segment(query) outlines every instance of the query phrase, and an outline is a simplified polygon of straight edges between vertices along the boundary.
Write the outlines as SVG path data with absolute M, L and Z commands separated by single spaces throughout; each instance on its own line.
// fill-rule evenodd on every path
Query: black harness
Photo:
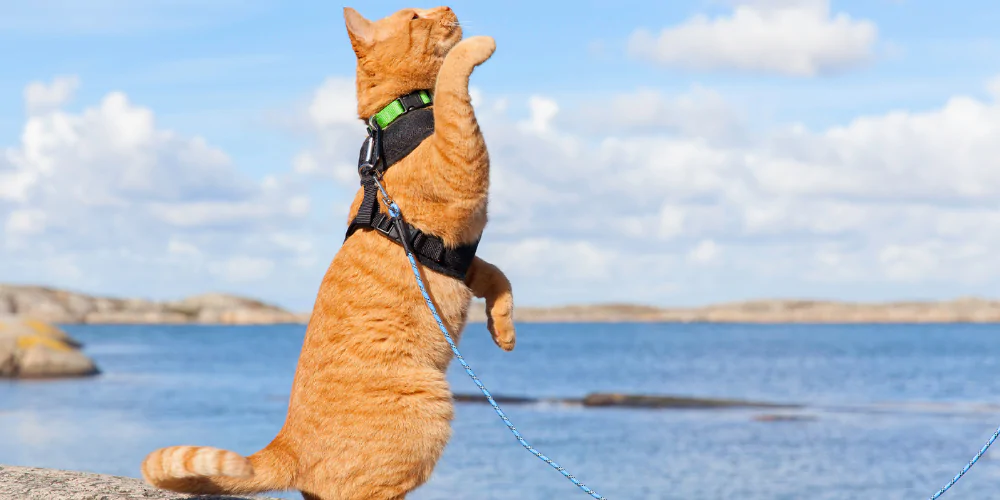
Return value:
M 401 222 L 405 227 L 409 245 L 415 257 L 423 266 L 451 277 L 463 280 L 475 257 L 479 241 L 453 248 L 446 247 L 439 237 L 425 233 L 404 221 L 394 221 L 392 217 L 380 210 L 377 181 L 381 179 L 386 170 L 409 154 L 434 132 L 434 117 L 430 102 L 424 102 L 415 92 L 397 99 L 402 106 L 403 112 L 383 128 L 374 118 L 369 120 L 368 135 L 361 147 L 358 169 L 364 191 L 362 202 L 354 219 L 347 229 L 345 240 L 358 230 L 374 229 L 397 244 L 404 246 L 396 224 Z

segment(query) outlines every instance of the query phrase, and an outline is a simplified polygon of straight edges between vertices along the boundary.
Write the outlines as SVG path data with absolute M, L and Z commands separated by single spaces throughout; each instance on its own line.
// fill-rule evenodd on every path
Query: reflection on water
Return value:
M 960 470 L 1000 423 L 999 336 L 988 326 L 803 326 L 677 325 L 522 325 L 517 351 L 505 354 L 494 346 L 481 325 L 472 325 L 461 348 L 492 392 L 511 395 L 579 397 L 589 392 L 612 391 L 738 398 L 808 404 L 803 410 L 697 410 L 675 411 L 592 409 L 545 403 L 509 406 L 504 408 L 529 441 L 610 499 L 926 499 Z M 0 384 L 0 463 L 73 469 L 134 476 L 145 453 L 162 446 L 189 444 L 217 446 L 248 454 L 266 445 L 282 425 L 303 327 L 86 326 L 69 328 L 105 372 L 95 379 Z M 487 405 L 459 404 L 453 439 L 430 482 L 411 497 L 418 500 L 465 498 L 487 499 L 586 498 L 567 481 L 521 448 Z M 949 494 L 956 498 L 1000 498 L 996 488 L 1000 465 L 992 450 Z M 455 367 L 449 375 L 456 392 L 470 393 L 476 389 Z M 800 420 L 758 421 L 769 414 L 810 416 Z

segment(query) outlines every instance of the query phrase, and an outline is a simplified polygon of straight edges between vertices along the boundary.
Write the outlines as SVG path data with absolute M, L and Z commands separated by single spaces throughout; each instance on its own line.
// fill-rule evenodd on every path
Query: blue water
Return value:
M 585 409 L 550 405 L 509 406 L 505 410 L 530 442 L 610 499 L 925 499 L 953 477 L 978 450 L 1000 422 L 1000 326 L 520 325 L 517 350 L 506 354 L 494 346 L 482 325 L 470 325 L 460 347 L 489 388 L 498 395 L 581 396 L 594 390 L 740 398 L 811 405 L 791 413 L 813 417 L 806 421 L 762 422 L 754 420 L 763 410 L 662 410 Z M 86 380 L 0 383 L 0 463 L 93 471 L 138 477 L 138 466 L 146 453 L 158 447 L 181 444 L 212 445 L 248 454 L 266 445 L 281 426 L 304 327 L 76 326 L 68 328 L 103 369 L 102 376 Z M 409 497 L 415 499 L 540 499 L 587 498 L 560 475 L 519 447 L 487 405 L 459 404 L 453 438 L 430 482 Z M 943 499 L 1000 499 L 1000 450 L 987 454 Z M 476 388 L 454 364 L 449 375 L 455 392 L 472 393 Z

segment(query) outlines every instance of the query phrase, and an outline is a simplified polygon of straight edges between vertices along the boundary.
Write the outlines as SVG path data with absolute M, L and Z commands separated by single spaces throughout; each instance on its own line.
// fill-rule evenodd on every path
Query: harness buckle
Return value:
M 402 106 L 405 112 L 407 112 L 424 107 L 427 105 L 421 97 L 419 92 L 415 92 L 399 97 L 398 100 Z

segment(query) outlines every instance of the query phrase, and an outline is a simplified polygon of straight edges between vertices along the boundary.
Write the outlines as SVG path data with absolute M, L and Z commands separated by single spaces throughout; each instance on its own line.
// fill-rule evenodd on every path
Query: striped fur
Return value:
M 143 477 L 150 482 L 155 482 L 164 478 L 184 478 L 214 476 L 221 476 L 239 478 L 248 478 L 253 476 L 253 468 L 246 458 L 233 452 L 210 447 L 180 446 L 176 446 L 158 450 L 147 457 L 142 466 Z
M 428 480 L 450 437 L 454 411 L 445 373 L 453 356 L 414 283 L 407 259 L 397 245 L 377 233 L 357 232 L 345 242 L 334 258 L 320 286 L 293 383 L 285 425 L 266 448 L 248 457 L 213 448 L 182 446 L 156 450 L 142 463 L 143 478 L 157 487 L 184 493 L 213 494 L 241 494 L 288 489 L 300 490 L 306 500 L 399 500 Z M 435 88 L 435 133 L 387 172 L 383 182 L 411 224 L 453 246 L 474 242 L 486 227 L 489 180 L 489 156 L 471 104 L 467 86 L 474 68 L 491 57 L 496 45 L 489 36 L 464 39 L 454 13 L 446 7 L 427 10 L 405 9 L 374 23 L 345 8 L 345 21 L 357 58 L 358 115 L 362 118 L 372 115 L 395 98 L 418 89 Z M 515 344 L 511 284 L 499 269 L 477 257 L 463 282 L 425 270 L 425 281 L 446 325 L 457 340 L 465 324 L 471 297 L 486 298 L 489 329 L 497 346 L 509 351 Z M 347 218 L 354 216 L 363 196 L 359 189 Z

